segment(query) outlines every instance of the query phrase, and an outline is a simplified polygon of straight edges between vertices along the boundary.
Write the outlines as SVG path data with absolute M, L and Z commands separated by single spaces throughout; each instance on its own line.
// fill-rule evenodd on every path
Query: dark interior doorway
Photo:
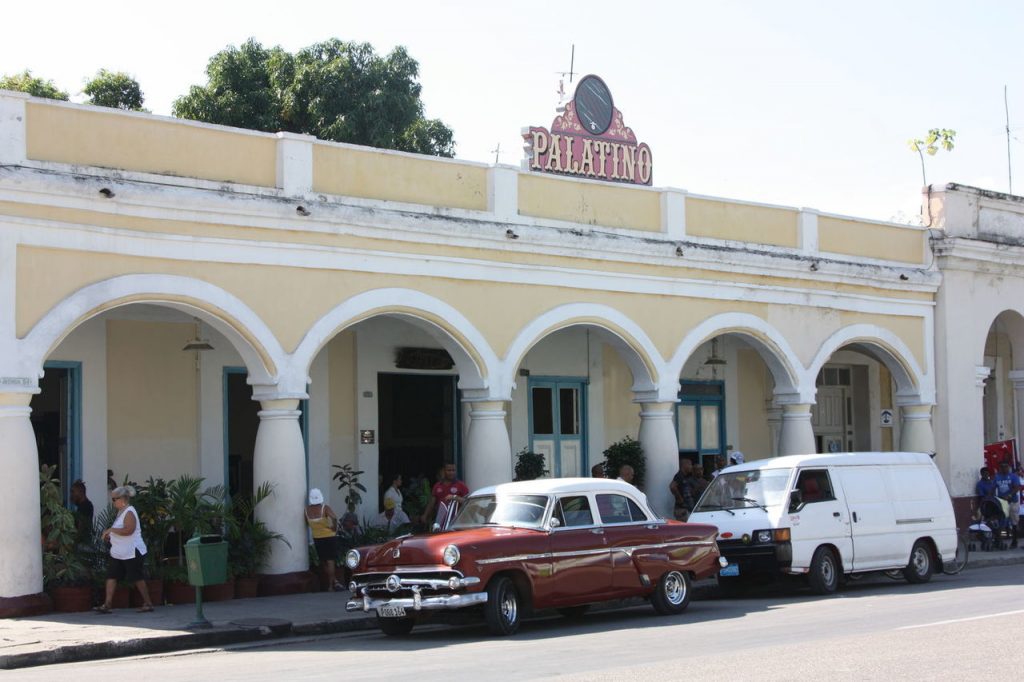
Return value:
M 56 466 L 54 476 L 59 479 L 65 504 L 69 504 L 70 484 L 81 475 L 78 448 L 78 406 L 80 363 L 46 363 L 44 376 L 39 382 L 40 392 L 33 397 L 30 404 L 32 412 L 30 418 L 35 436 L 39 465 Z
M 228 493 L 232 498 L 238 495 L 251 496 L 253 488 L 253 454 L 259 422 L 258 413 L 260 409 L 259 402 L 252 400 L 252 389 L 247 383 L 247 374 L 244 370 L 240 371 L 226 369 L 224 377 L 225 411 L 225 441 L 227 457 L 227 477 Z
M 386 486 L 394 474 L 401 473 L 407 482 L 412 477 L 426 477 L 433 484 L 439 467 L 448 462 L 457 463 L 457 377 L 449 376 L 378 373 L 379 416 L 379 469 Z
M 254 488 L 254 449 L 260 420 L 258 414 L 261 408 L 258 401 L 253 400 L 252 388 L 247 382 L 248 375 L 245 367 L 225 367 L 223 377 L 224 423 L 224 450 L 226 457 L 226 480 L 229 497 L 240 495 L 250 497 Z M 307 480 L 308 476 L 308 435 L 306 429 L 308 410 L 308 400 L 301 400 L 299 406 L 300 411 L 299 424 L 307 450 Z

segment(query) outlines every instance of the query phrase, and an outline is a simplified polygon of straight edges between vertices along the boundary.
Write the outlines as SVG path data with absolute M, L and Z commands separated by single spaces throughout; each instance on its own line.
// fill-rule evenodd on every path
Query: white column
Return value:
M 819 232 L 818 223 L 819 213 L 816 209 L 810 208 L 801 208 L 799 214 L 799 232 L 800 250 L 810 254 L 819 252 Z
M 668 487 L 678 469 L 679 449 L 674 420 L 675 402 L 642 403 L 640 415 L 641 419 L 638 436 L 644 454 L 646 466 L 645 491 L 653 510 L 667 518 L 672 518 L 673 498 Z
M 781 431 L 783 409 L 780 407 L 772 405 L 766 408 L 767 417 L 767 421 L 770 437 L 770 453 L 773 458 L 779 455 L 779 446 Z
M 670 240 L 681 240 L 686 238 L 686 200 L 687 192 L 681 189 L 667 188 L 662 190 L 660 195 L 661 205 L 661 230 Z
M 493 213 L 496 221 L 501 222 L 515 221 L 518 217 L 518 171 L 515 167 L 498 165 L 488 169 L 487 179 L 488 183 L 488 210 Z
M 507 410 L 506 401 L 470 401 L 470 421 L 463 456 L 465 482 L 471 491 L 483 487 L 511 481 L 513 468 L 510 439 L 505 419 Z
M 26 103 L 29 99 L 29 95 L 18 92 L 5 92 L 0 97 L 0 165 L 23 165 L 27 158 L 26 139 Z
M 813 430 L 811 422 L 811 403 L 796 403 L 794 404 L 783 404 L 782 420 L 778 454 L 781 456 L 797 454 L 812 454 L 816 452 Z
M 935 440 L 932 427 L 931 414 L 932 405 L 901 405 L 902 424 L 899 447 L 902 452 L 935 452 Z
M 1019 450 L 1024 443 L 1021 437 L 1021 429 L 1024 424 L 1024 370 L 1012 370 L 1008 372 L 1008 378 L 1011 382 L 1013 387 L 1014 407 L 1014 436 L 1017 441 L 1017 446 Z
M 35 438 L 30 419 L 30 393 L 0 393 L 0 472 L 0 537 L 0 603 L 5 599 L 41 593 L 43 588 L 39 484 L 39 465 Z
M 273 531 L 281 534 L 290 545 L 280 542 L 273 542 L 271 555 L 264 569 L 265 573 L 275 575 L 308 570 L 307 530 L 303 515 L 307 493 L 304 444 L 298 420 L 300 413 L 297 399 L 260 399 L 262 409 L 258 414 L 260 419 L 254 451 L 254 488 L 267 480 L 274 485 L 273 494 L 257 507 L 257 516 Z
M 312 192 L 313 184 L 313 143 L 316 137 L 286 132 L 277 132 L 276 166 L 276 186 L 282 190 L 283 194 L 290 196 L 301 196 Z

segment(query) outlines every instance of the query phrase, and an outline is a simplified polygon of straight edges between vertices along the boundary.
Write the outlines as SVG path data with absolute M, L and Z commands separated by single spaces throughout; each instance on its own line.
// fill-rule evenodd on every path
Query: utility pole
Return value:
M 1007 86 L 1004 83 L 1004 105 L 1006 121 L 1006 126 L 1005 128 L 1007 140 L 1008 181 L 1009 187 L 1009 194 L 1013 194 L 1012 181 L 1011 145 L 1011 132 L 1009 123 L 1008 104 Z

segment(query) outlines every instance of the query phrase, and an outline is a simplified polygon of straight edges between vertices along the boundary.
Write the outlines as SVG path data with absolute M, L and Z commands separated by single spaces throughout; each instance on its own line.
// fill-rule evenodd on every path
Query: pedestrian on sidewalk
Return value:
M 130 504 L 130 498 L 135 495 L 135 489 L 131 486 L 115 487 L 111 493 L 112 503 L 118 513 L 110 528 L 104 530 L 102 536 L 104 540 L 110 543 L 110 555 L 108 566 L 104 603 L 94 609 L 100 613 L 111 613 L 113 597 L 118 581 L 125 580 L 135 584 L 143 600 L 143 606 L 136 610 L 140 612 L 152 612 L 153 608 L 144 577 L 143 557 L 147 554 L 147 548 L 141 534 L 141 526 L 137 511 Z
M 336 537 L 337 523 L 337 517 L 329 505 L 325 504 L 322 492 L 317 488 L 312 488 L 309 493 L 307 506 L 305 510 L 305 519 L 312 533 L 313 541 L 319 558 L 325 565 L 328 583 L 328 591 L 334 591 L 336 580 L 337 541 Z

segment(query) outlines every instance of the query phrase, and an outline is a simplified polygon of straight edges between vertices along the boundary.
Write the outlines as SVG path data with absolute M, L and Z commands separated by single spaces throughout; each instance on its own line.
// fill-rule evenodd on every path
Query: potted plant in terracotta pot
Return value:
M 233 500 L 227 517 L 228 561 L 228 568 L 235 580 L 235 598 L 248 598 L 258 596 L 259 574 L 270 554 L 272 541 L 279 540 L 291 546 L 281 534 L 271 531 L 256 515 L 257 506 L 273 493 L 273 485 L 264 481 L 254 492 L 251 497 L 239 497 Z
M 44 587 L 54 601 L 55 610 L 62 612 L 85 611 L 91 609 L 93 596 L 89 566 L 85 552 L 77 543 L 78 530 L 74 513 L 63 506 L 59 480 L 53 477 L 56 466 L 42 465 L 40 473 L 40 496 L 43 554 L 43 569 Z

